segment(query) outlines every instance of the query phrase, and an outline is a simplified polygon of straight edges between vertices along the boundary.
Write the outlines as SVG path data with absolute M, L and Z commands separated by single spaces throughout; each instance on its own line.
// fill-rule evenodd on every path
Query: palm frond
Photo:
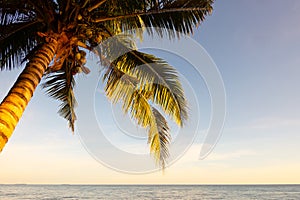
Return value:
M 101 23 L 108 27 L 112 26 L 112 24 L 119 24 L 119 28 L 123 31 L 131 30 L 135 31 L 139 28 L 148 27 L 153 27 L 147 31 L 152 35 L 154 31 L 160 36 L 168 35 L 171 38 L 178 37 L 183 34 L 188 34 L 192 33 L 194 28 L 200 24 L 205 18 L 205 16 L 211 13 L 214 0 L 190 0 L 186 1 L 182 0 L 163 0 L 159 1 L 155 0 L 143 1 L 138 2 L 131 0 L 126 0 L 126 1 L 106 2 L 102 9 L 102 10 L 97 9 L 91 18 L 94 23 Z
M 121 102 L 123 110 L 125 113 L 129 112 L 131 116 L 140 126 L 148 129 L 148 142 L 150 146 L 150 151 L 159 165 L 164 169 L 166 164 L 169 153 L 168 146 L 170 141 L 170 137 L 168 123 L 160 112 L 151 105 L 147 97 L 148 93 L 140 88 L 139 80 L 121 71 L 115 66 L 112 64 L 106 68 L 107 70 L 104 75 L 104 80 L 106 83 L 105 90 L 108 97 L 114 103 Z
M 40 28 L 41 27 L 40 23 L 23 23 L 24 27 L 19 27 L 17 31 L 13 31 L 13 30 L 9 33 L 10 32 L 6 32 L 12 28 L 7 28 L 7 30 L 2 32 L 0 35 L 0 47 L 1 45 L 0 54 L 0 70 L 7 69 L 11 70 L 12 68 L 19 67 L 22 61 L 25 57 L 37 44 L 37 42 L 35 36 L 35 30 Z M 1 27 L 0 29 L 5 28 L 7 27 Z
M 162 107 L 163 111 L 167 114 L 178 124 L 182 126 L 188 115 L 187 109 L 187 102 L 176 70 L 165 61 L 152 55 L 140 52 L 131 48 L 135 45 L 131 45 L 130 41 L 126 42 L 132 46 L 128 47 L 119 40 L 117 38 L 114 42 L 110 42 L 108 46 L 110 47 L 103 50 L 105 55 L 113 60 L 111 64 L 120 71 L 135 78 L 139 81 L 139 88 L 147 93 L 148 98 L 158 105 Z
M 21 13 L 25 14 L 28 13 L 28 9 L 29 11 L 32 7 L 30 9 L 30 1 L 24 2 L 17 0 L 0 0 L 0 10 L 1 10 L 0 14 L 1 16 L 9 14 L 15 15 L 16 11 L 20 14 Z M 2 20 L 1 22 L 3 22 Z
M 205 16 L 211 13 L 213 8 L 212 7 L 214 0 L 170 0 L 168 1 L 160 1 L 160 4 L 155 5 L 150 8 L 149 13 L 151 13 L 142 16 L 145 24 L 150 27 L 154 27 L 165 28 L 173 32 L 174 36 L 177 31 L 184 34 L 188 34 L 192 33 L 194 28 L 200 24 L 205 18 Z M 156 29 L 159 34 L 163 29 Z M 151 12 L 155 12 L 152 15 Z
M 43 30 L 44 26 L 36 17 L 35 12 L 28 11 L 24 13 L 27 9 L 26 5 L 19 5 L 19 3 L 12 1 L 12 3 L 3 3 L 3 0 L 0 4 L 4 4 L 0 11 L 0 66 L 0 70 L 9 69 L 20 66 L 21 62 L 30 51 L 37 45 L 36 36 L 37 31 Z M 16 8 L 12 7 L 16 5 Z
M 148 128 L 148 142 L 150 145 L 150 151 L 151 153 L 162 168 L 165 168 L 166 162 L 169 155 L 168 146 L 170 139 L 169 130 L 167 122 L 161 114 L 154 108 L 150 104 L 147 100 L 142 93 L 137 90 L 132 94 L 132 100 L 130 106 L 130 111 L 132 118 L 136 120 L 138 124 L 144 127 Z
M 167 122 L 164 118 L 156 109 L 152 107 L 144 96 L 140 92 L 136 91 L 133 94 L 133 99 L 131 103 L 130 112 L 132 117 L 137 120 L 138 124 L 148 128 L 148 142 L 150 145 L 150 151 L 151 153 L 162 168 L 165 168 L 166 162 L 169 155 L 168 146 L 170 139 L 169 130 Z
M 119 69 L 112 65 L 110 65 L 104 75 L 104 80 L 106 84 L 105 90 L 107 95 L 112 101 L 114 103 L 122 102 L 122 107 L 125 113 L 129 112 L 131 116 L 140 126 L 148 129 L 148 142 L 150 146 L 150 151 L 159 165 L 164 169 L 169 155 L 168 146 L 170 141 L 169 128 L 167 122 L 157 109 L 153 108 L 147 98 L 147 93 L 139 88 L 138 79 L 131 76 L 120 71 Z
M 43 84 L 42 86 L 45 90 L 46 88 L 46 93 L 51 97 L 62 102 L 59 109 L 58 113 L 64 118 L 68 120 L 69 124 L 69 126 L 74 133 L 74 125 L 76 118 L 75 110 L 74 110 L 77 104 L 73 90 L 74 89 L 75 81 L 71 71 L 72 67 L 72 61 L 70 61 L 66 60 L 62 69 L 56 72 L 51 73 L 46 76 L 46 80 Z
M 155 122 L 153 126 L 155 125 L 157 127 L 152 129 L 149 135 L 149 139 L 148 141 L 150 145 L 151 152 L 162 167 L 164 169 L 166 165 L 167 161 L 167 159 L 169 156 L 169 145 L 171 138 L 169 131 L 168 123 L 161 113 L 156 109 L 152 107 L 152 113 L 155 117 Z

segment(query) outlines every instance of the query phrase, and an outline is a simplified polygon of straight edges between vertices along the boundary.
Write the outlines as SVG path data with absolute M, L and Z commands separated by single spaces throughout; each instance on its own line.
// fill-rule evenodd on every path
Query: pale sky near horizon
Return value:
M 227 102 L 227 114 L 223 133 L 213 152 L 205 160 L 198 160 L 203 135 L 199 135 L 195 142 L 187 152 L 176 162 L 166 169 L 165 173 L 159 172 L 136 175 L 118 172 L 104 166 L 98 162 L 85 150 L 77 134 L 73 135 L 67 127 L 67 122 L 57 115 L 58 103 L 49 98 L 38 88 L 35 95 L 25 112 L 8 144 L 0 155 L 0 164 L 1 168 L 0 183 L 35 183 L 78 184 L 153 184 L 157 183 L 180 184 L 213 184 L 300 183 L 300 158 L 298 154 L 300 150 L 300 90 L 300 55 L 300 0 L 216 0 L 213 13 L 199 28 L 192 37 L 204 47 L 216 64 L 222 76 L 226 90 Z M 16 77 L 16 72 L 0 72 L 0 100 L 4 97 Z M 201 117 L 205 121 L 210 121 L 205 108 Z M 207 100 L 203 99 L 202 105 L 206 106 Z M 145 145 L 141 151 L 148 147 L 145 141 Z M 175 61 L 166 59 L 171 63 Z

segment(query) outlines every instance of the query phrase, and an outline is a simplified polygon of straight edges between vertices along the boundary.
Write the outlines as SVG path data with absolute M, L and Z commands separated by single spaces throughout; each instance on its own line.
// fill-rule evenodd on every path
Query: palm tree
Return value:
M 59 111 L 60 115 L 68 120 L 70 128 L 74 131 L 74 124 L 76 117 L 74 110 L 76 102 L 73 90 L 75 83 L 74 76 L 82 71 L 88 73 L 89 69 L 85 67 L 87 50 L 99 56 L 101 63 L 100 67 L 104 69 L 103 77 L 107 96 L 114 102 L 122 102 L 124 111 L 129 112 L 139 125 L 148 129 L 150 150 L 160 165 L 164 167 L 168 153 L 168 145 L 170 141 L 169 128 L 162 111 L 181 126 L 187 118 L 187 103 L 177 73 L 174 68 L 165 61 L 152 55 L 138 51 L 130 35 L 139 35 L 145 27 L 153 27 L 146 30 L 149 35 L 156 34 L 161 37 L 178 38 L 183 35 L 191 34 L 194 28 L 198 26 L 212 10 L 213 0 L 92 0 L 0 0 L 0 70 L 11 70 L 18 67 L 25 67 L 0 105 L 0 152 L 5 146 L 40 81 L 44 77 L 45 81 L 42 85 L 50 96 L 62 102 Z M 104 40 L 117 35 L 117 40 L 103 44 Z M 126 53 L 118 56 L 119 48 L 124 48 Z M 127 34 L 121 33 L 127 30 Z

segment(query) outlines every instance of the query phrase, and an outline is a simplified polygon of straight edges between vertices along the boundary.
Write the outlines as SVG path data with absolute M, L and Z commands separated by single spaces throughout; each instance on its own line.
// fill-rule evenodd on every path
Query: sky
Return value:
M 199 153 L 204 141 L 206 131 L 211 115 L 209 96 L 205 83 L 200 81 L 196 96 L 201 114 L 201 121 L 200 130 L 194 142 L 187 151 L 163 172 L 142 173 L 136 174 L 117 171 L 104 165 L 87 151 L 90 149 L 81 143 L 82 137 L 77 129 L 73 135 L 67 126 L 67 122 L 56 114 L 59 103 L 47 97 L 42 89 L 38 88 L 32 100 L 29 104 L 13 135 L 0 156 L 1 173 L 0 178 L 0 183 L 83 184 L 225 184 L 300 183 L 300 158 L 298 154 L 300 150 L 300 94 L 299 90 L 300 82 L 299 76 L 300 72 L 300 23 L 300 2 L 296 0 L 216 0 L 213 13 L 206 20 L 195 32 L 192 37 L 204 48 L 218 68 L 223 80 L 226 91 L 226 118 L 222 134 L 215 148 L 205 159 L 199 160 Z M 98 120 L 102 118 L 107 121 L 102 122 L 105 134 L 109 133 L 111 142 L 129 152 L 147 152 L 147 141 L 140 139 L 134 142 L 120 135 L 110 114 L 116 112 L 102 96 L 100 90 L 95 99 L 102 102 L 94 106 L 99 112 Z M 4 98 L 20 70 L 10 72 L 0 72 L 0 99 Z M 77 81 L 83 84 L 76 89 L 76 95 L 84 99 L 88 85 L 89 77 L 80 76 Z M 161 56 L 184 73 L 184 62 L 163 52 Z M 186 75 L 186 83 L 198 79 L 192 75 Z M 84 108 L 88 106 L 83 100 L 78 106 Z M 112 157 L 108 150 L 103 147 L 103 151 L 107 153 L 107 158 Z M 121 115 L 119 122 L 126 118 Z M 196 53 L 187 48 L 187 52 Z M 178 132 L 177 128 L 173 128 L 174 132 Z M 134 162 L 128 159 L 128 163 Z

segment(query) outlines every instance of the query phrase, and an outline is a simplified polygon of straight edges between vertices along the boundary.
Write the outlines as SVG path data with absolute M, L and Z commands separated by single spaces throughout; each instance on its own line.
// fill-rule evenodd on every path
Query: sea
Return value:
M 221 199 L 230 200 L 277 200 L 300 200 L 300 185 L 28 185 L 21 184 L 17 185 L 0 185 L 0 200 L 26 200 L 32 199 L 45 200 L 75 200 L 80 199 L 87 200 L 91 199 L 116 200 L 122 199 L 129 200 L 152 200 L 156 199 L 161 200 L 167 200 L 186 199 L 190 200 L 194 199 L 205 200 L 217 200 Z

